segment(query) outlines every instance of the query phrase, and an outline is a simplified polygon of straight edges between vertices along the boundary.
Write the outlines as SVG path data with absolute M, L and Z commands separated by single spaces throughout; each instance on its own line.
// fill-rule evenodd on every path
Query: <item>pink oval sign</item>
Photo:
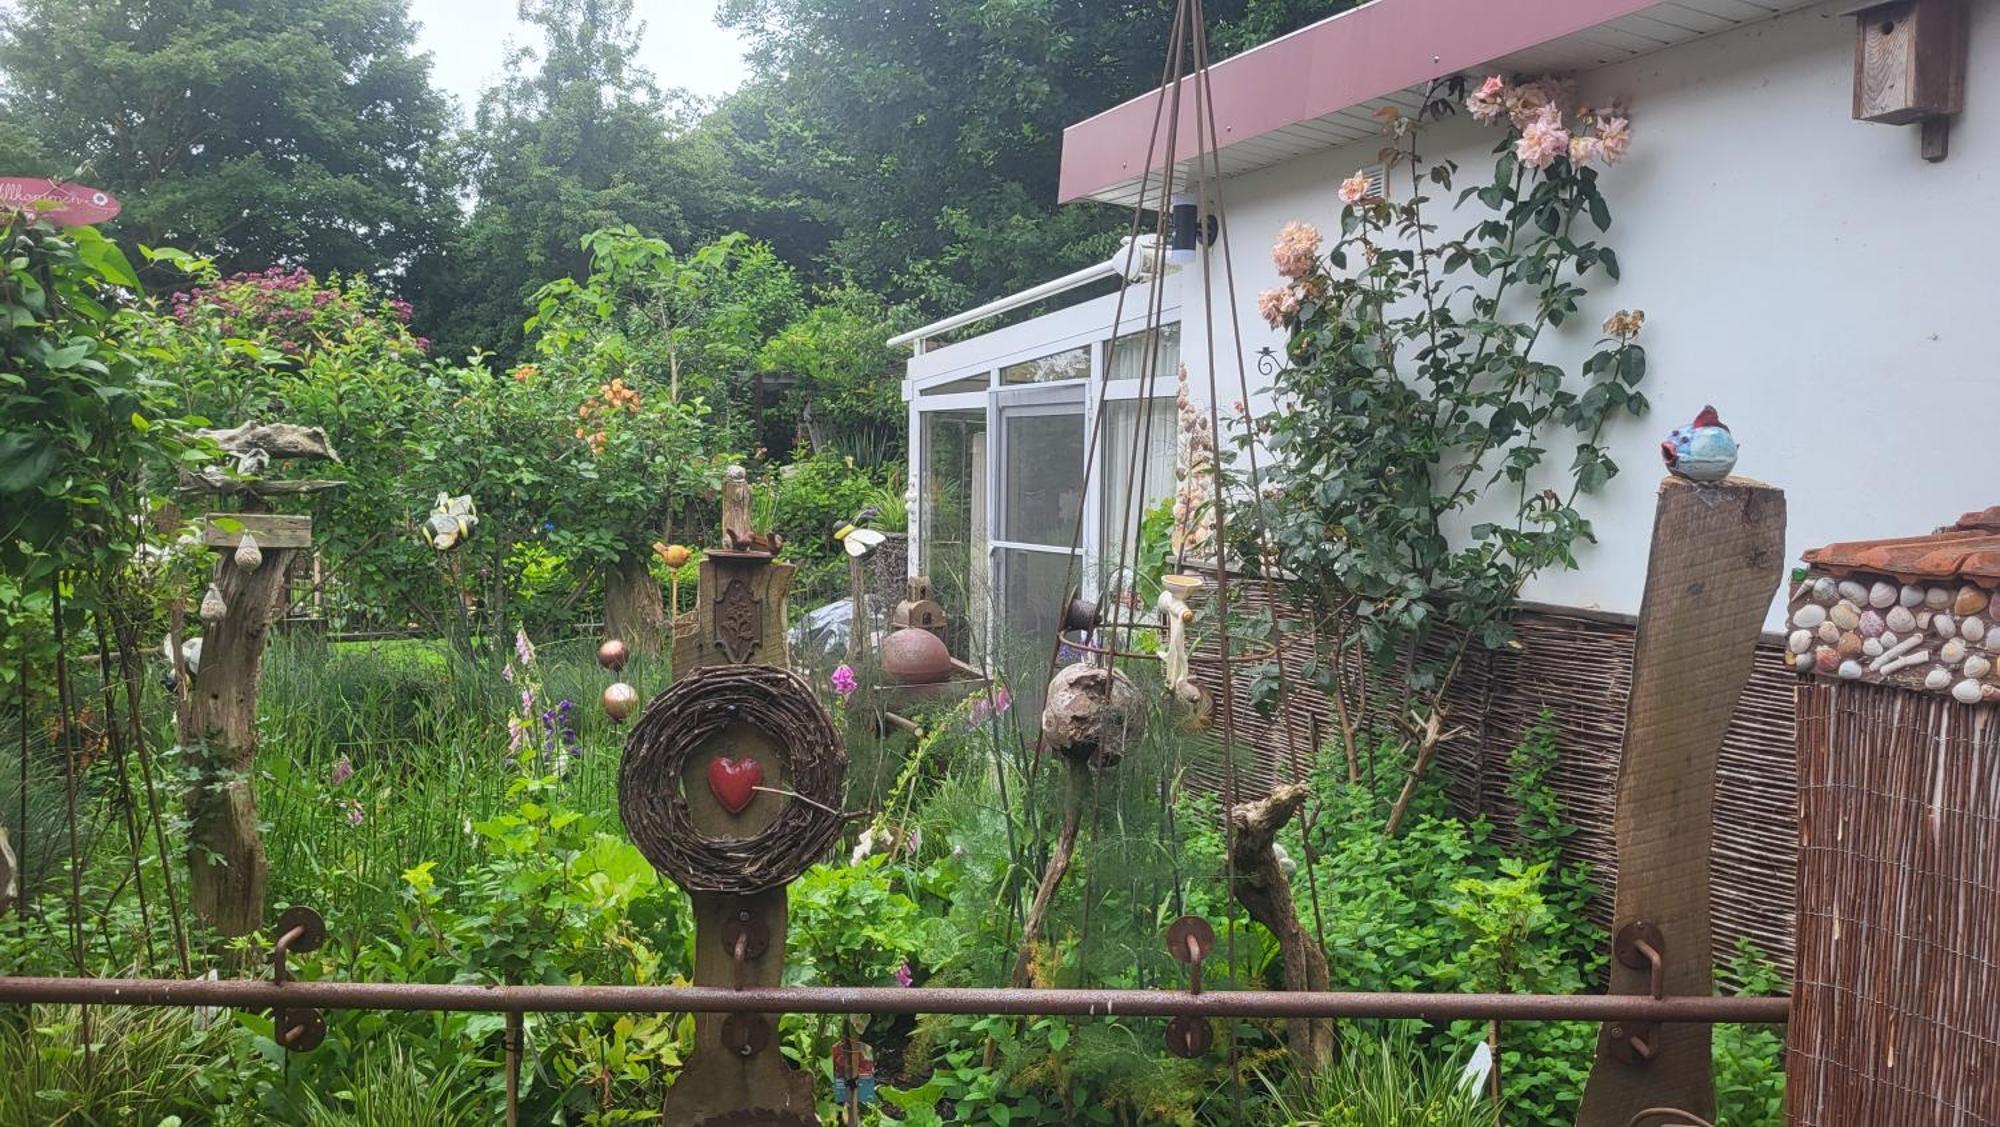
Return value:
M 59 226 L 82 226 L 107 221 L 120 213 L 121 205 L 117 199 L 101 189 L 38 178 L 0 177 L 0 210 L 28 211 Z

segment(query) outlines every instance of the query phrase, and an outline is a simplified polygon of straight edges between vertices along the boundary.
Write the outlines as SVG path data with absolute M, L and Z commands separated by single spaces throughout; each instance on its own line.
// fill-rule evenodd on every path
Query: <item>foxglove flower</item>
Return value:
M 847 664 L 842 664 L 834 670 L 831 676 L 831 684 L 835 692 L 839 694 L 843 700 L 847 700 L 857 691 L 858 683 L 854 671 Z

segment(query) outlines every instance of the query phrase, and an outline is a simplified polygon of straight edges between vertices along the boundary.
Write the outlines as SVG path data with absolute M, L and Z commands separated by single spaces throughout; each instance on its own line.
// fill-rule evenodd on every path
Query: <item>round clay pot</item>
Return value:
M 929 684 L 948 680 L 953 670 L 950 654 L 943 641 L 930 631 L 915 627 L 907 627 L 891 632 L 883 641 L 881 647 L 881 666 L 886 676 L 895 681 L 907 684 Z

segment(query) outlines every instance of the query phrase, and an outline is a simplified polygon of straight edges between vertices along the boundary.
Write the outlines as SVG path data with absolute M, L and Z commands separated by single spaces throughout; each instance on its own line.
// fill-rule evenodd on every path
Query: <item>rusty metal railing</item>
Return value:
M 198 980 L 0 976 L 0 1002 L 278 1009 L 297 1008 L 515 1012 L 934 1014 L 1065 1015 L 1092 1017 L 1333 1018 L 1618 1021 L 1773 1024 L 1787 1021 L 1790 997 L 1496 994 L 1246 991 L 1189 992 L 1157 989 L 1067 989 L 802 986 L 736 989 L 703 986 L 418 984 L 300 980 Z

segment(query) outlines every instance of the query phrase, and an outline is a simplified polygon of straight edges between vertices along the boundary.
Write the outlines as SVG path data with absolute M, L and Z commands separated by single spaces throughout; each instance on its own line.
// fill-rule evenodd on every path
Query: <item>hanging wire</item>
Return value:
M 1216 241 L 1220 248 L 1239 394 L 1247 427 L 1251 404 L 1227 219 L 1223 216 L 1219 134 L 1214 105 L 1205 23 L 1198 20 L 1195 27 L 1197 159 L 1205 152 L 1207 168 L 1197 168 L 1206 192 L 1213 192 Z M 1277 708 L 1284 726 L 1286 747 L 1294 780 L 1310 783 L 1310 775 L 1299 756 L 1297 727 L 1285 667 L 1284 634 L 1277 611 L 1277 588 L 1280 581 L 1275 540 L 1263 502 L 1263 478 L 1254 431 L 1245 440 L 1249 472 L 1250 509 L 1256 520 L 1258 539 L 1258 569 L 1263 582 L 1277 673 Z M 1317 943 L 1325 950 L 1325 924 L 1317 882 L 1312 829 L 1317 823 L 1316 794 L 1310 787 L 1300 810 L 1301 843 Z M 1206 285 L 1203 306 L 1213 307 Z M 1225 675 L 1224 684 L 1233 692 L 1233 683 Z M 1201 142 L 1204 125 L 1208 144 Z M 1207 257 L 1204 252 L 1205 283 Z

